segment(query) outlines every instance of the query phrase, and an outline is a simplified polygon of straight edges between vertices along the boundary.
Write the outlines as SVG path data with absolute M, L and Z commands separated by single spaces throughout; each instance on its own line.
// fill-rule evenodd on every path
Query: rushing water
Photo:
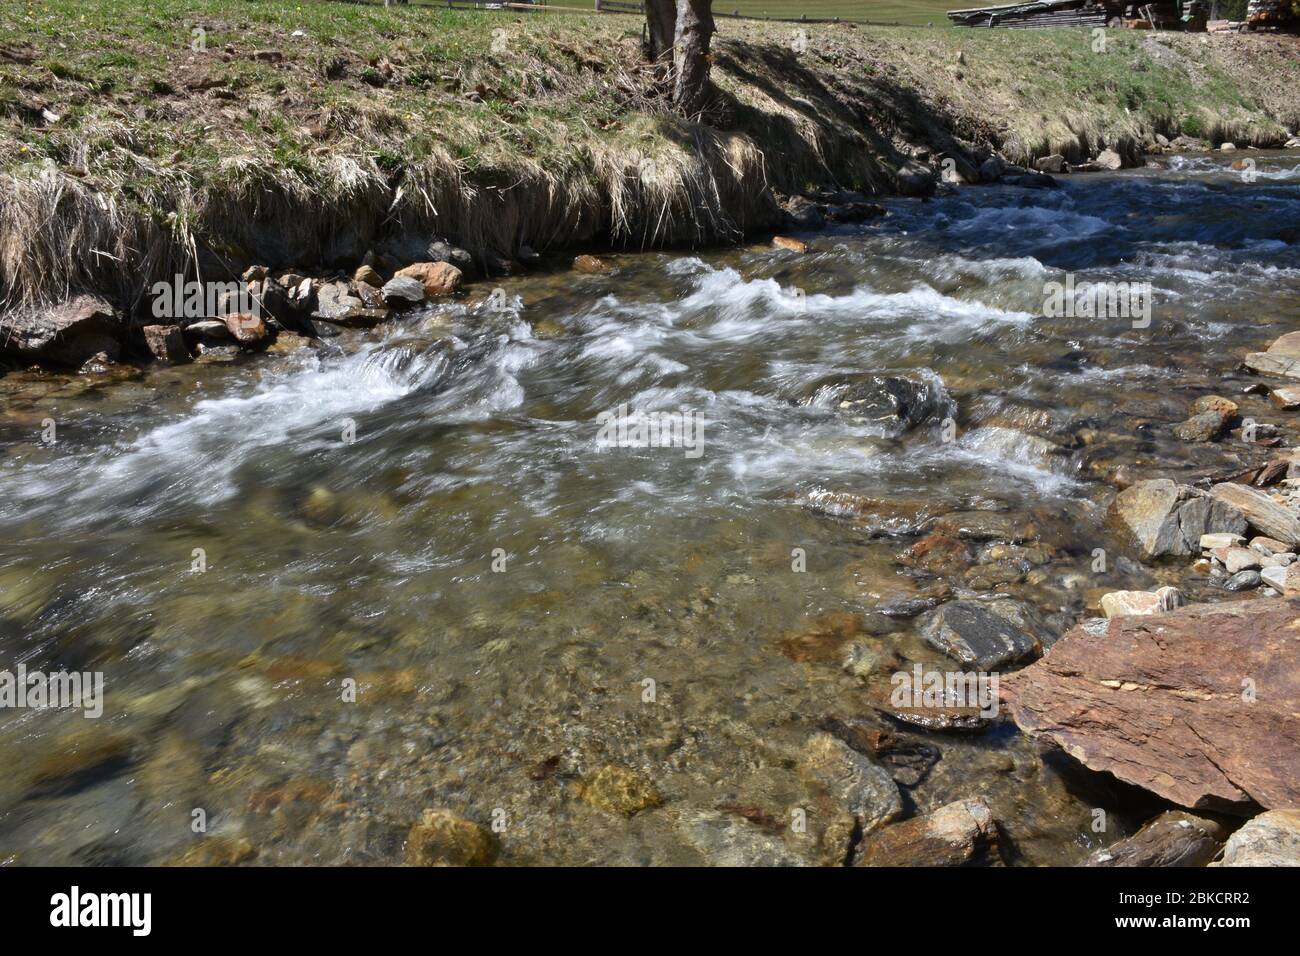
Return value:
M 1234 376 L 1241 355 L 1300 325 L 1300 159 L 1255 152 L 1258 176 L 1248 183 L 1220 157 L 1173 157 L 1166 168 L 1067 179 L 1058 191 L 976 187 L 930 201 L 890 200 L 887 218 L 814 236 L 804 257 L 762 246 L 715 253 L 622 255 L 615 275 L 550 274 L 503 281 L 508 308 L 452 305 L 282 356 L 157 370 L 113 385 L 22 372 L 0 379 L 0 668 L 102 670 L 107 692 L 103 717 L 31 709 L 0 712 L 0 858 L 27 863 L 174 862 L 204 838 L 191 830 L 194 808 L 206 811 L 208 838 L 248 839 L 262 863 L 400 862 L 404 834 L 423 807 L 447 807 L 483 823 L 502 818 L 504 863 L 701 863 L 718 858 L 697 823 L 721 805 L 747 807 L 780 821 L 811 799 L 797 767 L 801 750 L 824 716 L 864 713 L 872 687 L 833 659 L 791 660 L 780 642 L 830 611 L 861 614 L 860 644 L 908 662 L 938 659 L 917 637 L 917 619 L 880 615 L 881 602 L 920 590 L 1007 591 L 1037 606 L 1052 636 L 1084 617 L 1093 590 L 1171 582 L 1218 600 L 1183 567 L 1091 569 L 1114 466 L 1191 478 L 1233 468 L 1241 453 L 1222 445 L 1183 445 L 1167 433 L 1197 395 L 1224 390 L 1263 422 L 1280 418 Z M 1004 719 L 982 735 L 902 734 L 938 746 L 942 759 L 904 798 L 909 812 L 983 794 L 1023 863 L 1070 863 L 1139 822 L 1150 808 L 1132 793 L 1043 756 Z M 1002 578 L 918 578 L 897 561 L 929 517 L 973 509 L 1032 526 L 1039 557 Z M 930 382 L 938 413 L 908 432 L 842 413 L 825 381 L 869 371 Z M 1152 282 L 1151 327 L 1105 318 L 1044 318 L 1044 286 L 1070 273 L 1081 281 Z M 600 448 L 598 415 L 622 405 L 702 416 L 702 455 L 673 448 Z M 578 799 L 580 782 L 611 761 L 636 769 L 659 788 L 665 803 L 628 819 Z M 827 513 L 828 492 L 860 496 L 848 517 Z M 789 833 L 772 837 L 811 863 L 822 853 Z M 1094 807 L 1116 820 L 1108 835 L 1092 831 Z M 57 422 L 57 444 L 39 440 L 46 418 Z M 356 702 L 342 700 L 348 677 L 359 685 Z M 942 430 L 946 413 L 959 424 L 954 442 Z

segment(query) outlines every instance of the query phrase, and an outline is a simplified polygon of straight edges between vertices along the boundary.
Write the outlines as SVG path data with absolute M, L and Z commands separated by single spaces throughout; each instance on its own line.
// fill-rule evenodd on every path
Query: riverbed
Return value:
M 1180 564 L 1146 567 L 1128 556 L 1103 521 L 1117 471 L 1190 480 L 1240 469 L 1265 453 L 1235 442 L 1186 444 L 1170 432 L 1198 396 L 1222 393 L 1293 440 L 1298 429 L 1262 396 L 1242 394 L 1241 356 L 1300 326 L 1300 158 L 1254 150 L 1251 175 L 1230 168 L 1234 155 L 1162 157 L 1158 168 L 1062 178 L 1059 190 L 980 186 L 931 199 L 884 200 L 888 216 L 807 236 L 803 256 L 761 243 L 722 251 L 611 254 L 609 275 L 552 271 L 474 285 L 474 301 L 448 304 L 287 353 L 158 369 L 119 382 L 18 371 L 0 379 L 0 669 L 102 671 L 107 695 L 102 718 L 51 710 L 0 711 L 0 861 L 54 864 L 206 862 L 396 864 L 423 808 L 444 808 L 498 830 L 502 864 L 699 864 L 754 859 L 836 862 L 817 818 L 804 833 L 785 824 L 818 799 L 800 766 L 809 739 L 828 718 L 869 712 L 893 669 L 945 662 L 919 635 L 923 609 L 942 599 L 1011 596 L 1035 608 L 1044 644 L 1091 615 L 1102 591 L 1173 583 L 1198 600 L 1238 599 Z M 940 753 L 918 782 L 899 785 L 905 814 L 983 795 L 1001 825 L 1013 864 L 1070 864 L 1130 831 L 1152 812 L 1148 799 L 1041 750 L 1003 717 L 979 734 L 939 734 L 900 724 L 901 739 Z M 1150 283 L 1150 321 L 1044 314 L 1046 286 L 1074 282 Z M 600 416 L 621 408 L 692 416 L 700 447 L 605 447 Z M 867 375 L 899 377 L 926 387 L 926 415 L 913 425 L 843 409 L 840 385 Z M 953 568 L 918 567 L 905 553 L 941 519 L 963 514 L 971 560 Z M 653 787 L 660 799 L 629 815 L 582 798 L 597 771 L 613 763 Z

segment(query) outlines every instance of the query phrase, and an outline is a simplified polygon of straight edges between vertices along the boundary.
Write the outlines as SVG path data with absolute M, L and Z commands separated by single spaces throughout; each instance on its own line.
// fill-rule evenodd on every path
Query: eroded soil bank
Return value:
M 368 254 L 389 254 L 398 265 L 453 256 L 436 238 L 469 251 L 471 275 L 501 276 L 556 248 L 717 244 L 789 224 L 784 199 L 814 190 L 927 193 L 950 163 L 952 177 L 975 180 L 993 152 L 1019 165 L 1053 153 L 1080 164 L 1110 148 L 1126 166 L 1163 140 L 1278 147 L 1297 131 L 1300 60 L 1295 37 L 1112 33 L 1099 51 L 1088 31 L 984 31 L 725 22 L 715 47 L 717 99 L 699 123 L 674 119 L 652 95 L 639 52 L 639 21 L 621 16 L 517 15 L 353 6 L 164 1 L 149 5 L 107 0 L 87 7 L 54 2 L 0 20 L 0 298 L 12 309 L 86 292 L 103 294 L 126 326 L 148 311 L 147 290 L 157 280 L 238 278 L 252 264 L 306 274 L 340 267 L 349 277 Z

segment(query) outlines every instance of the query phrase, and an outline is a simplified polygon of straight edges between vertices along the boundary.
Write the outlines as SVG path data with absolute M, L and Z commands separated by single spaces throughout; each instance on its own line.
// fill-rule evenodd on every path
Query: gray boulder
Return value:
M 398 276 L 391 280 L 382 287 L 383 299 L 388 305 L 398 307 L 406 307 L 419 305 L 425 301 L 425 289 L 423 284 L 418 278 Z
M 1300 810 L 1271 810 L 1254 818 L 1234 833 L 1226 843 L 1221 861 L 1209 865 L 1233 867 L 1247 866 L 1256 867 L 1300 867 Z
M 1042 642 L 1035 632 L 1041 626 L 1032 611 L 1015 601 L 1002 599 L 991 601 L 958 600 L 947 603 L 934 611 L 921 626 L 921 635 L 929 644 L 965 666 L 971 666 L 984 671 L 991 671 L 1042 653 Z
M 60 364 L 79 366 L 97 354 L 104 353 L 109 360 L 116 360 L 120 354 L 121 325 L 111 304 L 100 296 L 80 295 L 58 305 L 0 316 L 0 348 L 28 357 Z
M 1216 497 L 1208 497 L 1168 479 L 1154 479 L 1136 483 L 1119 493 L 1110 506 L 1108 519 L 1112 526 L 1127 536 L 1145 559 L 1169 555 L 1182 556 L 1200 553 L 1200 536 L 1211 533 L 1244 534 L 1247 519 L 1229 502 Z
M 1243 515 L 1246 522 L 1260 533 L 1290 546 L 1300 545 L 1300 520 L 1288 508 L 1276 501 L 1265 492 L 1246 485 L 1227 482 L 1215 485 L 1211 490 L 1214 500 L 1234 509 Z

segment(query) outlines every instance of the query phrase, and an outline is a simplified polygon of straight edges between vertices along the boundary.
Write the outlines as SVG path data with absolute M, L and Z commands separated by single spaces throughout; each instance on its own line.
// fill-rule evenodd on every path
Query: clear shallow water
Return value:
M 114 386 L 18 374 L 0 381 L 0 668 L 103 670 L 108 691 L 103 719 L 48 712 L 0 711 L 0 857 L 26 863 L 171 862 L 195 848 L 191 810 L 205 809 L 211 836 L 251 841 L 262 863 L 400 862 L 402 838 L 423 807 L 448 807 L 486 824 L 503 810 L 505 863 L 699 863 L 713 858 L 688 821 L 722 804 L 754 807 L 779 820 L 811 799 L 795 764 L 822 718 L 866 712 L 879 683 L 849 675 L 836 660 L 791 661 L 779 643 L 827 612 L 856 612 L 865 622 L 858 641 L 908 662 L 941 660 L 916 637 L 916 621 L 877 613 L 888 598 L 938 586 L 962 594 L 1004 590 L 1035 605 L 1056 632 L 1085 616 L 1091 590 L 1169 582 L 1198 590 L 1182 567 L 1091 574 L 1092 548 L 1112 545 L 1100 522 L 1114 466 L 1191 478 L 1235 467 L 1240 449 L 1178 444 L 1166 431 L 1201 393 L 1238 394 L 1241 355 L 1300 325 L 1300 159 L 1254 152 L 1254 183 L 1227 168 L 1233 157 L 1171 157 L 1168 169 L 1069 179 L 1055 192 L 979 187 L 928 202 L 891 200 L 889 218 L 814 236 L 805 257 L 758 246 L 720 253 L 624 255 L 615 276 L 545 275 L 505 281 L 508 311 L 456 305 L 296 353 L 239 364 L 159 370 Z M 1047 761 L 1005 722 L 975 738 L 904 733 L 939 747 L 943 757 L 904 802 L 921 812 L 965 796 L 986 795 L 1022 863 L 1072 862 L 1141 820 L 1149 805 Z M 1046 563 L 994 583 L 961 573 L 917 577 L 897 562 L 924 518 L 972 509 L 1033 523 Z M 906 433 L 842 414 L 825 382 L 869 371 L 931 382 L 958 421 L 957 441 L 944 442 L 938 416 Z M 1151 281 L 1155 295 L 1150 329 L 1123 320 L 1043 318 L 1044 284 L 1070 272 L 1080 281 Z M 623 404 L 645 411 L 688 410 L 703 417 L 704 450 L 600 448 L 598 415 Z M 665 805 L 626 819 L 578 800 L 578 784 L 610 761 L 637 769 L 660 789 Z M 858 521 L 804 507 L 821 492 L 858 496 Z M 1243 397 L 1243 413 L 1291 427 L 1261 399 Z M 1108 836 L 1090 830 L 1096 806 L 1117 821 Z M 785 834 L 790 851 L 814 862 L 820 851 Z M 59 444 L 38 443 L 44 418 L 58 422 Z M 339 699 L 345 677 L 361 686 L 355 704 Z M 806 552 L 807 571 L 791 571 L 793 548 Z M 204 549 L 208 570 L 192 572 L 194 548 Z

